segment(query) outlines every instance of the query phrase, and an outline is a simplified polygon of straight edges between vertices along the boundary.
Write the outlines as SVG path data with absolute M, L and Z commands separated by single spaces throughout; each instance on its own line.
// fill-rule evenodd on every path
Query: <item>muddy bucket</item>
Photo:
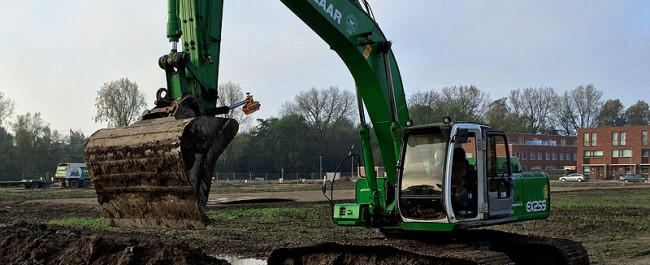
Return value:
M 144 228 L 205 229 L 206 216 L 205 212 L 214 166 L 219 156 L 238 132 L 238 124 L 235 120 L 205 116 L 195 118 L 177 119 L 170 117 L 139 121 L 132 126 L 99 130 L 91 136 L 86 146 L 84 156 L 91 179 L 95 187 L 106 225 L 111 226 Z

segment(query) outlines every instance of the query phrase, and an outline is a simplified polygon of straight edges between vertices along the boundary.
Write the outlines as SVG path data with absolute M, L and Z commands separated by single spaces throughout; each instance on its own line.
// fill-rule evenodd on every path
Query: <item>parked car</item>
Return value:
M 571 173 L 573 174 L 566 175 L 559 178 L 560 181 L 565 182 L 569 181 L 570 182 L 579 182 L 588 181 L 588 177 L 581 173 Z
M 636 174 L 627 174 L 624 176 L 620 177 L 619 181 L 626 182 L 641 182 L 648 183 L 648 177 L 644 177 L 640 175 Z

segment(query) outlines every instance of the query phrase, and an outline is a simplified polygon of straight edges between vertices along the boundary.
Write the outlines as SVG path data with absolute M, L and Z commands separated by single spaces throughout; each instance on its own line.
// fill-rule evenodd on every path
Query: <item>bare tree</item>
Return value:
M 282 111 L 282 115 L 293 114 L 301 115 L 312 128 L 310 132 L 319 142 L 322 146 L 331 136 L 331 132 L 340 126 L 344 125 L 346 121 L 353 121 L 356 116 L 356 100 L 353 94 L 348 91 L 342 91 L 335 87 L 331 87 L 327 89 L 318 90 L 314 88 L 301 92 L 295 97 L 294 102 L 286 102 Z
M 450 116 L 453 120 L 460 121 L 468 121 L 477 122 L 481 120 L 481 116 L 490 99 L 488 94 L 481 91 L 473 85 L 469 86 L 462 86 L 446 87 L 442 90 L 440 106 L 444 114 Z
M 242 89 L 240 85 L 232 82 L 227 82 L 218 86 L 218 91 L 219 97 L 217 101 L 217 105 L 222 106 L 227 106 L 240 101 L 244 100 L 246 96 Z M 236 109 L 238 110 L 232 110 L 225 114 L 221 115 L 221 117 L 234 119 L 237 120 L 242 127 L 246 127 L 250 122 L 250 116 L 245 114 L 243 111 Z
M 510 132 L 524 133 L 527 132 L 526 127 L 526 123 L 517 113 L 513 112 L 507 104 L 507 98 L 502 98 L 492 102 L 486 109 L 485 113 L 483 116 L 483 121 L 495 129 Z
M 229 82 L 222 84 L 218 85 L 218 93 L 217 106 L 228 106 L 235 103 L 239 102 L 245 99 L 245 95 L 240 85 L 229 81 Z M 250 123 L 251 116 L 246 114 L 240 109 L 234 109 L 229 112 L 218 116 L 225 118 L 229 118 L 237 120 L 240 125 L 240 128 L 247 128 Z M 234 142 L 229 145 L 223 153 L 220 159 L 223 161 L 224 166 L 229 164 L 233 160 L 235 145 L 237 144 Z
M 409 115 L 415 124 L 428 124 L 438 122 L 440 122 L 445 115 L 442 111 L 440 101 L 441 103 L 441 98 L 439 94 L 432 90 L 427 92 L 417 92 L 410 97 L 408 105 L 409 107 Z
M 526 120 L 528 132 L 535 134 L 552 130 L 551 125 L 552 121 L 550 115 L 555 107 L 557 109 L 559 98 L 552 88 L 541 88 L 529 88 L 513 90 L 509 98 L 510 102 L 510 106 L 513 111 Z
M 15 103 L 10 98 L 6 98 L 4 94 L 0 91 L 0 125 L 8 118 L 13 114 L 15 107 Z
M 121 78 L 121 79 L 105 83 L 98 92 L 96 100 L 97 113 L 95 117 L 95 122 L 107 121 L 109 127 L 116 127 L 127 126 L 139 118 L 146 105 L 144 93 L 140 92 L 136 83 L 128 80 L 128 78 Z
M 555 119 L 561 129 L 565 135 L 576 135 L 578 128 L 592 128 L 597 126 L 598 116 L 603 106 L 602 95 L 602 91 L 595 89 L 592 84 L 585 86 L 579 86 L 572 90 L 565 92 L 562 98 L 561 97 L 559 107 L 554 110 Z
M 412 95 L 409 99 L 409 105 L 418 105 L 433 106 L 437 104 L 441 100 L 439 94 L 432 90 L 428 92 L 423 92 L 419 91 Z
M 577 130 L 572 122 L 575 120 L 574 112 L 571 107 L 571 102 L 572 102 L 569 98 L 568 92 L 565 92 L 563 97 L 559 99 L 559 106 L 554 110 L 553 115 L 553 121 L 558 130 L 562 135 L 572 136 L 576 134 Z
M 481 91 L 473 85 L 471 86 L 460 86 L 446 87 L 442 89 L 441 93 L 433 91 L 425 92 L 418 92 L 410 97 L 409 102 L 409 111 L 411 119 L 418 124 L 424 124 L 437 122 L 441 122 L 444 116 L 450 116 L 453 120 L 460 121 L 472 121 L 476 122 L 481 120 L 481 116 L 489 101 L 489 95 Z

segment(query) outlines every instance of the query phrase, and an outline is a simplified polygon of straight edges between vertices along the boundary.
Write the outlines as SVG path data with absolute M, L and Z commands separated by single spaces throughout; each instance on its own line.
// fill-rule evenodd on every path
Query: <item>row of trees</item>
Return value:
M 70 130 L 68 136 L 51 129 L 49 124 L 42 117 L 39 112 L 17 115 L 12 122 L 7 122 L 9 118 L 14 116 L 15 102 L 0 92 L 0 180 L 17 180 L 35 178 L 48 178 L 54 175 L 57 164 L 64 162 L 84 162 L 83 150 L 88 139 L 81 131 Z M 112 127 L 126 126 L 137 120 L 146 106 L 144 95 L 138 88 L 137 84 L 124 78 L 103 84 L 96 99 L 97 114 L 95 118 L 96 122 L 105 121 Z
M 331 87 L 326 89 L 318 90 L 314 88 L 300 93 L 291 101 L 286 102 L 282 109 L 280 118 L 258 119 L 257 125 L 249 131 L 239 133 L 217 163 L 217 170 L 221 172 L 277 172 L 283 169 L 287 172 L 318 172 L 320 168 L 321 158 L 324 170 L 333 171 L 340 159 L 344 158 L 353 146 L 358 146 L 358 129 L 355 123 L 356 111 L 356 100 L 353 94 L 347 91 L 342 91 L 335 87 Z M 348 165 L 345 171 L 349 171 Z M 353 150 L 354 154 L 359 151 Z
M 446 115 L 457 121 L 467 121 L 485 123 L 503 131 L 538 134 L 545 134 L 576 135 L 578 128 L 588 128 L 597 127 L 646 125 L 650 124 L 650 109 L 645 101 L 640 100 L 635 104 L 625 109 L 619 99 L 610 99 L 604 102 L 602 98 L 603 93 L 592 85 L 577 87 L 573 90 L 558 94 L 551 87 L 525 88 L 511 91 L 509 97 L 491 100 L 488 94 L 473 86 L 458 86 L 443 88 L 440 93 L 436 91 L 418 92 L 411 96 L 409 100 L 411 118 L 418 124 L 438 122 Z
M 0 92 L 0 180 L 17 180 L 53 176 L 58 163 L 67 161 L 72 162 L 83 161 L 83 149 L 87 140 L 84 134 L 78 131 L 71 131 L 67 137 L 54 130 L 44 121 L 39 113 L 28 113 L 16 116 L 15 121 L 7 125 L 13 131 L 13 135 L 3 126 L 7 118 L 11 117 L 15 107 L 15 103 Z
M 318 172 L 322 158 L 323 168 L 327 169 L 335 167 L 341 157 L 348 153 L 350 148 L 358 142 L 357 129 L 355 124 L 356 104 L 355 98 L 350 92 L 342 91 L 337 88 L 329 88 L 322 90 L 312 89 L 301 93 L 283 107 L 281 118 L 258 119 L 255 127 L 239 134 L 221 158 L 217 166 L 219 171 L 240 172 L 276 172 L 284 168 L 286 172 Z M 29 113 L 18 115 L 4 127 L 2 123 L 14 115 L 15 103 L 0 93 L 0 180 L 15 180 L 53 176 L 57 164 L 63 162 L 83 162 L 83 150 L 88 138 L 79 131 L 70 131 L 70 136 L 65 136 L 50 127 L 43 119 L 40 113 Z M 124 78 L 103 84 L 97 95 L 96 104 L 97 112 L 95 118 L 95 122 L 107 122 L 110 127 L 127 126 L 139 118 L 146 105 L 143 93 L 138 88 L 137 84 Z M 230 82 L 219 86 L 220 105 L 228 105 L 245 97 L 240 85 Z M 240 111 L 232 111 L 224 116 L 236 119 L 245 126 L 252 121 Z
M 256 120 L 256 125 L 251 125 L 250 117 L 238 111 L 232 111 L 224 116 L 236 119 L 251 129 L 240 132 L 216 164 L 219 172 L 277 172 L 283 169 L 287 172 L 317 172 L 322 159 L 323 169 L 331 171 L 353 146 L 357 146 L 353 152 L 358 153 L 358 131 L 356 101 L 354 94 L 334 87 L 324 89 L 311 89 L 300 93 L 292 100 L 286 102 L 278 117 Z M 647 125 L 650 121 L 650 110 L 647 102 L 639 101 L 626 109 L 618 99 L 602 101 L 603 92 L 588 84 L 558 95 L 552 88 L 528 88 L 513 90 L 508 97 L 492 100 L 487 93 L 474 86 L 462 86 L 446 87 L 439 91 L 417 92 L 408 99 L 410 116 L 416 124 L 439 123 L 445 115 L 456 121 L 468 121 L 489 124 L 498 129 L 510 132 L 575 135 L 578 128 L 602 126 Z M 65 161 L 81 161 L 87 137 L 80 132 L 70 131 L 70 135 L 66 137 L 51 129 L 38 113 L 19 115 L 6 127 L 1 126 L 13 115 L 15 103 L 0 93 L 0 179 L 16 179 L 35 176 L 51 176 L 57 163 Z M 126 126 L 137 120 L 146 106 L 144 95 L 138 88 L 137 84 L 125 78 L 103 84 L 96 99 L 97 113 L 94 120 L 108 122 L 109 126 Z M 240 85 L 230 82 L 219 86 L 219 105 L 228 105 L 245 97 Z M 373 143 L 374 151 L 378 153 L 377 143 Z M 374 160 L 381 165 L 378 155 Z

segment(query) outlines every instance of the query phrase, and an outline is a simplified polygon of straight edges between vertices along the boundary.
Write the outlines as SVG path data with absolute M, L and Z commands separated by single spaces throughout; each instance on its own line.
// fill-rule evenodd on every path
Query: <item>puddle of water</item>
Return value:
M 223 198 L 217 198 L 213 200 L 209 200 L 208 203 L 209 205 L 226 204 L 242 204 L 263 203 L 289 202 L 295 201 L 294 199 L 272 198 L 247 197 L 243 197 L 231 198 L 221 197 Z
M 217 258 L 225 260 L 231 264 L 234 265 L 263 265 L 267 264 L 265 260 L 256 259 L 250 258 L 241 258 L 234 256 L 216 256 Z

